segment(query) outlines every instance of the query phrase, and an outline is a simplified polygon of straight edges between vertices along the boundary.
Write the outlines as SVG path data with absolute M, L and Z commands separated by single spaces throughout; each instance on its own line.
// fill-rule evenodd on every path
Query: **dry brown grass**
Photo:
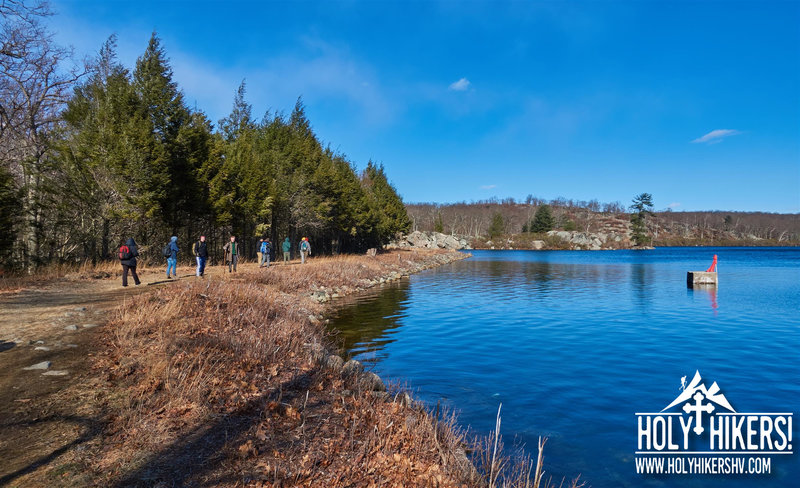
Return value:
M 328 343 L 325 330 L 319 319 L 327 309 L 310 296 L 315 289 L 346 293 L 366 287 L 382 276 L 405 274 L 455 258 L 452 253 L 399 251 L 374 257 L 356 256 L 317 258 L 307 265 L 276 266 L 270 269 L 178 282 L 141 296 L 119 309 L 103 332 L 104 350 L 94 360 L 94 371 L 105 407 L 105 429 L 96 447 L 83 453 L 73 453 L 72 461 L 47 479 L 52 486 L 68 486 L 78 476 L 97 486 L 281 486 L 396 486 L 445 487 L 468 486 L 535 486 L 528 463 L 512 463 L 503 453 L 499 438 L 490 463 L 475 469 L 463 452 L 475 449 L 474 459 L 485 459 L 487 451 L 465 437 L 453 417 L 406 401 L 406 396 L 395 390 L 388 393 L 371 391 L 358 375 L 346 375 L 339 369 L 325 367 L 320 347 Z
M 173 284 L 124 307 L 106 330 L 107 352 L 96 360 L 97 373 L 106 375 L 109 406 L 108 425 L 100 452 L 78 464 L 90 469 L 96 484 L 126 486 L 164 481 L 170 484 L 205 484 L 217 486 L 368 486 L 378 479 L 393 480 L 397 486 L 463 486 L 474 473 L 466 470 L 466 457 L 456 455 L 464 437 L 450 422 L 439 422 L 420 407 L 408 405 L 364 389 L 362 381 L 322 367 L 314 353 L 325 340 L 324 328 L 317 319 L 325 309 L 306 292 L 323 288 L 345 291 L 365 287 L 375 278 L 435 264 L 441 253 L 398 253 L 373 257 L 318 258 L 306 266 L 292 265 L 208 280 Z

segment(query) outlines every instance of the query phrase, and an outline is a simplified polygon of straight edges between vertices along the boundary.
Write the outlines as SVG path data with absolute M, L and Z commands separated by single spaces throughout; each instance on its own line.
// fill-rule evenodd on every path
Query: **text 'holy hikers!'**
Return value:
M 686 470 L 683 462 L 675 469 L 656 469 L 665 466 L 664 461 L 653 461 L 651 468 L 646 470 L 648 457 L 637 459 L 637 471 L 645 473 L 675 474 L 703 472 L 709 474 L 760 473 L 764 471 L 745 469 L 755 458 L 743 459 L 741 455 L 793 455 L 793 414 L 786 412 L 736 412 L 715 382 L 708 389 L 697 371 L 688 386 L 682 377 L 681 394 L 664 409 L 656 413 L 637 413 L 637 456 L 667 457 L 689 455 L 714 456 L 716 457 L 688 458 L 697 469 Z M 675 468 L 673 460 L 665 463 Z

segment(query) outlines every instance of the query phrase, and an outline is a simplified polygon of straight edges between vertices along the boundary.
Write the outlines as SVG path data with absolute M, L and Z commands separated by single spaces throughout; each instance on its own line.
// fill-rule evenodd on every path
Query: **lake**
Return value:
M 681 393 L 681 377 L 690 381 L 698 370 L 708 388 L 715 381 L 736 412 L 800 412 L 800 250 L 793 248 L 661 248 L 649 251 L 472 251 L 472 258 L 421 273 L 362 296 L 330 321 L 348 356 L 357 358 L 385 379 L 402 382 L 429 406 L 440 402 L 459 411 L 459 421 L 481 435 L 493 431 L 498 405 L 502 403 L 502 431 L 507 445 L 525 446 L 533 454 L 539 436 L 546 436 L 545 470 L 556 479 L 579 475 L 594 487 L 641 486 L 796 486 L 800 477 L 800 454 L 771 456 L 771 475 L 650 475 L 636 474 L 637 412 L 660 412 Z M 686 271 L 707 269 L 716 253 L 719 257 L 719 287 L 708 289 L 687 289 Z

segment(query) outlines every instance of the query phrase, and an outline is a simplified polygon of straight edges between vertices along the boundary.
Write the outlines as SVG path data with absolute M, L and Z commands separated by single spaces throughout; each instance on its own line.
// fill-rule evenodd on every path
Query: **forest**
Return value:
M 156 32 L 131 69 L 118 63 L 114 35 L 101 46 L 95 58 L 76 63 L 69 49 L 57 45 L 43 23 L 50 12 L 45 4 L 1 3 L 3 21 L 0 45 L 0 267 L 29 270 L 54 262 L 94 262 L 111 257 L 123 240 L 133 236 L 149 258 L 160 257 L 160 247 L 173 235 L 178 236 L 182 250 L 188 255 L 193 241 L 205 234 L 215 254 L 230 235 L 237 235 L 247 255 L 253 254 L 259 237 L 269 237 L 275 242 L 288 236 L 295 245 L 303 235 L 310 238 L 316 253 L 359 252 L 382 244 L 411 226 L 405 207 L 381 166 L 370 161 L 363 170 L 316 137 L 300 97 L 290 114 L 270 111 L 256 119 L 247 100 L 244 80 L 235 93 L 231 114 L 214 124 L 201 109 L 190 108 L 174 78 L 168 57 Z
M 547 207 L 552 216 L 551 229 L 587 232 L 599 232 L 607 228 L 609 223 L 629 221 L 633 209 L 619 202 L 602 203 L 596 200 L 586 201 L 569 199 L 561 197 L 548 200 L 529 195 L 525 200 L 509 198 L 445 204 L 431 203 L 407 203 L 412 230 L 435 231 L 467 237 L 478 238 L 498 234 L 517 234 L 529 231 L 539 208 Z M 798 245 L 800 241 L 800 214 L 787 214 L 759 212 L 713 211 L 680 212 L 667 210 L 652 211 L 647 221 L 648 233 L 663 245 L 682 245 L 707 243 L 711 239 L 754 242 L 760 241 Z

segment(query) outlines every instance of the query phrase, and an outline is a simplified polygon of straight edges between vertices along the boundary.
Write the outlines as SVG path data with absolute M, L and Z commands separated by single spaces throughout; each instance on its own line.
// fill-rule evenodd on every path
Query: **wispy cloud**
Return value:
M 184 90 L 189 100 L 196 99 L 202 108 L 209 110 L 213 119 L 226 115 L 230 110 L 233 94 L 241 79 L 247 78 L 247 101 L 253 104 L 254 116 L 261 116 L 265 109 L 290 110 L 297 96 L 302 96 L 309 108 L 321 103 L 339 103 L 344 105 L 352 116 L 356 116 L 371 126 L 380 126 L 391 122 L 400 108 L 388 93 L 373 67 L 359 59 L 346 49 L 326 44 L 321 41 L 308 40 L 300 45 L 298 51 L 283 52 L 246 65 L 219 66 L 176 48 L 170 51 L 175 77 Z
M 736 135 L 741 134 L 741 131 L 730 129 L 716 129 L 698 138 L 693 140 L 692 143 L 705 143 L 712 144 L 720 142 L 725 138 Z
M 489 185 L 483 185 L 479 187 L 482 189 L 487 190 L 496 188 L 497 186 L 496 184 L 493 184 Z
M 471 82 L 466 78 L 461 78 L 449 85 L 449 90 L 456 91 L 465 91 L 471 86 Z
M 677 208 L 681 206 L 681 203 L 679 202 L 674 202 L 667 205 L 667 208 L 672 209 L 673 209 Z

